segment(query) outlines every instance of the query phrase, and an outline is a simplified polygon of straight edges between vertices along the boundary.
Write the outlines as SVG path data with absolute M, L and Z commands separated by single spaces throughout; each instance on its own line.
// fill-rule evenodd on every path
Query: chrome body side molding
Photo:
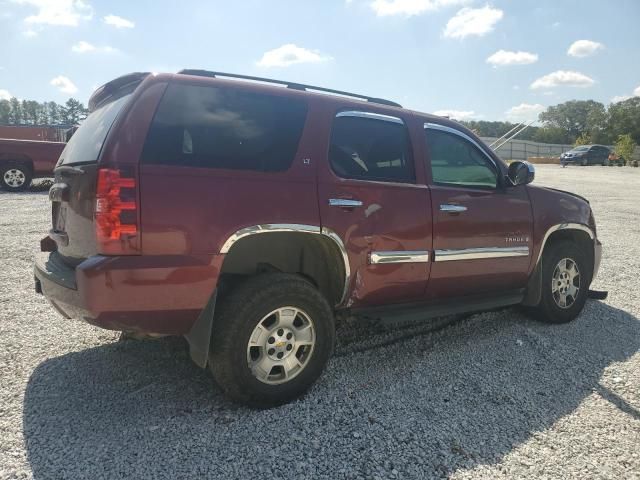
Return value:
M 425 263 L 429 262 L 429 251 L 372 251 L 369 256 L 369 263 L 374 264 L 408 263 Z
M 338 234 L 329 228 L 310 225 L 298 224 L 263 224 L 247 227 L 239 230 L 233 234 L 225 241 L 220 250 L 220 254 L 227 254 L 236 242 L 246 237 L 253 235 L 280 232 L 292 232 L 322 235 L 331 239 L 337 247 L 342 258 L 345 273 L 344 286 L 341 298 L 337 305 L 341 304 L 345 301 L 349 287 L 349 282 L 351 277 L 349 260 L 346 248 L 342 240 Z
M 514 247 L 497 247 L 475 248 L 452 250 L 435 250 L 435 255 L 434 262 L 465 260 L 490 259 L 494 258 L 523 257 L 529 255 L 529 246 L 516 246 Z

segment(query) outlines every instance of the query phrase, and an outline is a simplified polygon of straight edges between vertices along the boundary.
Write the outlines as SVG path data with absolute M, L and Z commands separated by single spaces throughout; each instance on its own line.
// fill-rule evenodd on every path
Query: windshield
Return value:
M 573 149 L 573 151 L 579 152 L 584 151 L 588 151 L 590 147 L 588 146 L 581 146 Z
M 90 114 L 73 135 L 67 144 L 60 157 L 58 165 L 67 165 L 77 163 L 81 163 L 96 162 L 108 132 L 120 111 L 132 94 L 127 94 L 103 106 Z

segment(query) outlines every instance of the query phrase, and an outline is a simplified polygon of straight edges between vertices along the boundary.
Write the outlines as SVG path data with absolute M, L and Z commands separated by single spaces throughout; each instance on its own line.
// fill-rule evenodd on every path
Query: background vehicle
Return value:
M 520 161 L 507 166 L 473 134 L 455 121 L 407 110 L 390 101 L 307 86 L 269 80 L 203 71 L 184 71 L 176 75 L 135 73 L 117 79 L 96 90 L 89 103 L 92 112 L 68 143 L 55 170 L 56 182 L 50 192 L 53 225 L 35 265 L 36 290 L 45 294 L 60 313 L 109 329 L 186 336 L 194 362 L 209 367 L 220 386 L 235 400 L 254 406 L 274 406 L 295 398 L 307 390 L 320 375 L 333 348 L 335 312 L 420 319 L 519 304 L 529 306 L 540 319 L 556 323 L 570 321 L 580 313 L 599 264 L 601 251 L 590 206 L 585 199 L 565 192 L 531 186 L 534 166 Z
M 59 157 L 65 146 L 64 142 L 53 142 L 28 140 L 6 139 L 0 138 L 0 188 L 9 191 L 21 191 L 29 188 L 33 178 L 53 176 L 53 170 Z
M 610 165 L 625 166 L 626 166 L 626 159 L 622 156 L 618 155 L 615 151 L 611 151 L 611 152 L 608 157 L 609 163 Z
M 584 166 L 596 164 L 603 165 L 608 165 L 610 152 L 609 147 L 598 145 L 582 145 L 560 155 L 561 164 L 565 165 L 569 163 L 575 163 Z

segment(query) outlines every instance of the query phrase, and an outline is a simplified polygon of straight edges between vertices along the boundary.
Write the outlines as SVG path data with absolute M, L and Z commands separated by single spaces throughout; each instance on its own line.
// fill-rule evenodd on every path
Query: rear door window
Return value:
M 329 158 L 332 169 L 339 176 L 343 178 L 377 181 L 400 182 L 411 183 L 415 182 L 415 173 L 408 132 L 404 123 L 400 118 L 365 112 L 346 111 L 338 113 L 334 121 L 329 152 Z
M 307 106 L 302 100 L 229 88 L 172 84 L 168 88 L 158 108 L 146 140 L 141 162 L 149 164 L 273 172 L 285 171 L 290 167 L 295 156 L 306 118 Z
M 129 93 L 101 107 L 93 112 L 83 121 L 81 125 L 68 142 L 61 155 L 58 165 L 67 165 L 81 163 L 88 163 L 97 161 L 104 142 L 109 131 L 117 116 L 132 95 Z

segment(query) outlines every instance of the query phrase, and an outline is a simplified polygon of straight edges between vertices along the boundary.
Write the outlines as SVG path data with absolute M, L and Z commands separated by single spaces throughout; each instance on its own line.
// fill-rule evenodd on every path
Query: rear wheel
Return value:
M 583 309 L 587 296 L 591 269 L 587 258 L 575 243 L 567 241 L 562 241 L 551 245 L 545 250 L 542 260 L 542 293 L 540 303 L 533 309 L 537 318 L 547 323 L 566 323 L 577 317 Z
M 254 276 L 227 296 L 220 306 L 215 318 L 209 358 L 209 367 L 221 388 L 234 400 L 252 407 L 265 408 L 276 406 L 296 399 L 308 390 L 322 373 L 333 348 L 335 332 L 333 314 L 326 300 L 312 284 L 296 275 L 276 273 Z
M 22 191 L 28 188 L 31 184 L 32 176 L 30 169 L 23 164 L 15 163 L 11 163 L 0 168 L 0 187 L 8 191 Z

